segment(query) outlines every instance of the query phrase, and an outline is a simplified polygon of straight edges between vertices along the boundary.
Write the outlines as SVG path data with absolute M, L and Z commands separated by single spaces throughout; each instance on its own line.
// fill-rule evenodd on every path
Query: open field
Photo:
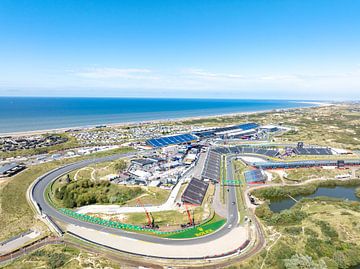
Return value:
M 244 263 L 238 264 L 231 267 L 244 269 L 257 268 L 267 268 L 271 269 L 286 268 L 348 268 L 360 263 L 360 226 L 358 221 L 354 221 L 360 218 L 360 203 L 356 202 L 349 202 L 330 199 L 307 199 L 297 204 L 294 208 L 285 212 L 269 215 L 259 215 L 264 223 L 268 240 L 268 246 L 259 255 L 255 256 Z M 290 267 L 290 264 L 300 260 L 308 260 L 308 267 Z M 278 219 L 279 222 L 274 222 L 269 226 L 268 219 Z M 280 221 L 282 219 L 286 219 L 286 221 Z
M 125 157 L 124 159 L 110 162 L 106 162 L 102 163 L 94 164 L 88 166 L 71 172 L 69 175 L 71 179 L 78 180 L 87 179 L 95 181 L 96 180 L 109 180 L 109 178 L 117 176 L 119 173 L 125 170 L 129 162 Z
M 0 212 L 1 216 L 0 221 L 0 241 L 26 231 L 31 228 L 36 228 L 40 230 L 44 230 L 46 229 L 45 225 L 34 217 L 34 213 L 27 201 L 26 196 L 27 189 L 36 178 L 53 169 L 59 166 L 79 160 L 96 156 L 104 156 L 123 152 L 127 152 L 131 150 L 131 148 L 124 148 L 111 151 L 97 153 L 93 155 L 89 155 L 85 157 L 68 159 L 60 161 L 51 162 L 29 167 L 29 168 L 10 179 L 5 183 L 0 185 Z
M 287 175 L 284 175 L 284 179 L 285 179 L 287 183 L 305 181 L 311 179 L 334 179 L 339 175 L 351 175 L 351 170 L 349 169 L 343 170 L 345 169 L 333 169 L 311 168 L 299 168 L 297 169 L 290 169 L 285 171 Z
M 246 199 L 243 194 L 245 189 L 246 189 L 246 182 L 244 177 L 244 173 L 246 169 L 246 165 L 241 161 L 238 160 L 233 162 L 234 167 L 235 179 L 236 180 L 240 180 L 241 182 L 240 186 L 236 188 L 237 194 L 237 202 L 239 214 L 239 222 L 241 225 L 244 221 L 244 217 L 246 214 L 247 209 L 246 208 L 246 204 L 244 199 Z
M 25 269 L 40 268 L 57 268 L 70 269 L 93 268 L 105 268 L 120 269 L 120 266 L 114 262 L 110 261 L 99 255 L 86 252 L 80 250 L 76 248 L 71 246 L 57 245 L 50 245 L 42 248 L 22 258 L 3 268 L 10 269 L 21 268 Z
M 160 205 L 166 202 L 170 194 L 170 190 L 160 188 L 156 187 L 140 187 L 142 188 L 144 192 L 143 194 L 139 196 L 140 199 L 142 204 L 147 205 Z M 135 206 L 139 205 L 137 198 L 124 202 L 124 206 Z
M 155 224 L 159 225 L 161 231 L 170 231 L 180 229 L 180 225 L 190 222 L 185 208 L 183 207 L 176 210 L 172 210 L 159 212 L 152 212 L 151 215 L 153 219 L 154 217 Z M 188 206 L 191 216 L 191 218 L 194 218 L 196 224 L 202 223 L 210 219 L 213 215 L 213 211 L 210 206 L 214 193 L 214 185 L 211 184 L 209 187 L 204 199 L 202 206 Z M 146 225 L 148 221 L 145 211 L 142 213 L 112 214 L 87 214 L 94 217 L 98 217 L 104 219 L 129 224 L 142 226 Z M 144 204 L 145 199 L 141 198 L 141 200 Z M 140 206 L 135 203 L 134 206 Z

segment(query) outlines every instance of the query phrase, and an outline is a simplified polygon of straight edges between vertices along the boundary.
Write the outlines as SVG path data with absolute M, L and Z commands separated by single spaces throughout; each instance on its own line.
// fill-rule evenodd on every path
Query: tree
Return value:
M 317 263 L 309 256 L 304 255 L 300 254 L 295 254 L 289 259 L 284 259 L 284 264 L 286 269 L 327 269 L 327 267 L 324 261 L 320 259 L 319 263 Z
M 127 168 L 127 164 L 126 161 L 122 160 L 120 160 L 114 164 L 114 168 L 118 173 L 119 171 L 119 173 L 123 171 Z

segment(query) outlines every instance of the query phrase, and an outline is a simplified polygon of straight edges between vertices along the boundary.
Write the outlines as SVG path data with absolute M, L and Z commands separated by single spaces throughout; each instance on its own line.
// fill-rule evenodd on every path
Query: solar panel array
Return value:
M 294 148 L 293 150 L 295 154 L 300 155 L 331 155 L 333 154 L 331 150 L 332 149 L 326 148 Z
M 205 196 L 208 187 L 208 183 L 201 180 L 195 179 L 197 178 L 192 178 L 184 192 L 182 196 L 182 200 L 183 202 L 192 204 L 201 205 Z
M 337 166 L 338 162 L 337 160 L 305 160 L 305 161 L 283 162 L 263 162 L 253 163 L 252 166 L 262 169 L 268 169 L 285 168 L 283 169 L 290 168 L 299 168 L 306 167 L 327 166 Z M 344 160 L 344 164 L 345 166 L 350 165 L 350 166 L 355 165 L 360 165 L 360 160 Z
M 266 181 L 266 177 L 262 170 L 258 169 L 254 170 L 247 171 L 244 173 L 245 179 L 248 184 L 252 184 L 263 183 Z
M 218 182 L 220 178 L 220 170 L 221 158 L 221 154 L 215 151 L 211 150 L 210 150 L 208 154 L 206 161 L 205 159 L 204 169 L 203 167 L 202 177 L 210 180 Z
M 197 140 L 198 139 L 194 136 L 190 134 L 179 134 L 181 135 L 168 136 L 164 137 L 154 138 L 147 140 L 147 144 L 149 144 L 154 147 L 162 147 L 170 145 L 180 144 L 189 142 Z
M 211 129 L 203 131 L 197 132 L 194 134 L 202 138 L 207 137 L 215 136 L 216 133 L 218 133 L 226 131 L 237 130 L 237 129 L 245 131 L 248 130 L 257 128 L 259 125 L 255 123 L 244 123 L 246 124 L 242 124 L 233 126 L 216 128 Z
M 270 157 L 276 157 L 279 153 L 279 151 L 277 150 L 264 148 L 256 147 L 232 146 L 234 147 L 220 147 L 213 149 L 216 151 L 222 154 L 257 154 L 264 155 Z

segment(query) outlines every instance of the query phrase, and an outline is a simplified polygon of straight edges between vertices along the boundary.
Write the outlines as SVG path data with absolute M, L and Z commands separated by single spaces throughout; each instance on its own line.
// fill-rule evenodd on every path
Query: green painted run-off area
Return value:
M 145 228 L 140 226 L 128 224 L 121 223 L 116 221 L 105 220 L 97 217 L 93 217 L 85 214 L 81 214 L 65 208 L 61 208 L 60 211 L 65 214 L 76 219 L 108 227 L 119 229 L 130 230 L 136 232 L 143 232 L 153 234 L 158 236 L 170 238 L 179 239 L 198 237 L 212 233 L 221 227 L 225 224 L 226 220 L 220 218 L 216 215 L 213 216 L 213 218 L 206 222 L 197 226 L 175 231 L 161 231 L 154 229 Z

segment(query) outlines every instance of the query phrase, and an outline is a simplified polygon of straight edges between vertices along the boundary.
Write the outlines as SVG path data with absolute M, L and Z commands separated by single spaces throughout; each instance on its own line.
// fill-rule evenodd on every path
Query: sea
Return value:
M 246 112 L 251 112 L 314 106 L 316 104 L 309 101 L 279 100 L 252 100 L 230 99 L 178 99 L 156 98 L 79 98 L 41 97 L 0 97 L 0 134 L 41 130 L 48 130 L 64 128 L 87 127 L 101 125 L 120 123 L 140 122 L 158 120 L 165 120 L 194 117 L 219 115 Z

